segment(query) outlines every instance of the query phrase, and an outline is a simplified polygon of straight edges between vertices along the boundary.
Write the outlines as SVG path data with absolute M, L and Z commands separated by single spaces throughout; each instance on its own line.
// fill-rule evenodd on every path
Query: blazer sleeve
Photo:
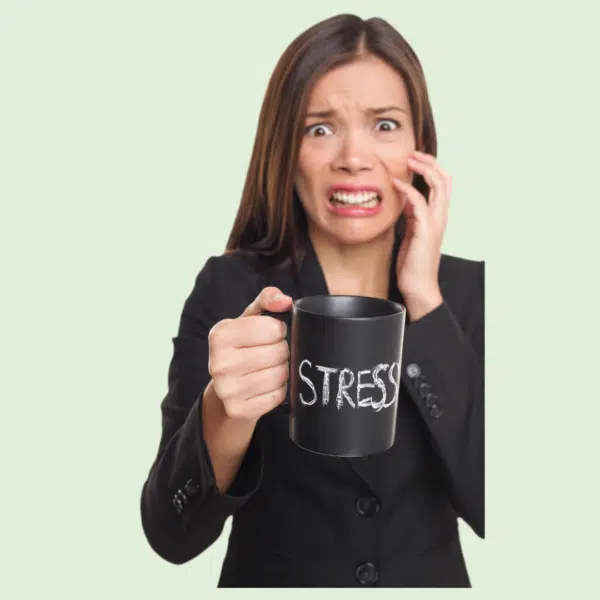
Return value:
M 446 300 L 430 313 L 407 325 L 404 338 L 402 378 L 429 431 L 444 483 L 455 511 L 481 539 L 485 537 L 484 461 L 484 402 L 485 336 L 484 283 L 485 261 L 475 263 L 475 276 L 459 278 L 467 300 L 461 307 L 461 323 Z
M 238 271 L 223 257 L 210 257 L 198 275 L 192 292 L 184 304 L 177 336 L 173 340 L 173 353 L 168 372 L 168 390 L 161 404 L 162 432 L 157 455 L 142 488 L 141 499 L 141 519 L 144 533 L 151 547 L 160 556 L 172 564 L 182 564 L 196 557 L 213 543 L 221 534 L 226 520 L 253 495 L 261 483 L 263 466 L 262 449 L 255 432 L 236 477 L 226 493 L 220 493 L 215 484 L 214 470 L 203 436 L 202 411 L 202 398 L 204 390 L 210 380 L 208 369 L 208 334 L 213 325 L 223 318 L 234 318 L 242 314 L 245 300 L 251 301 L 251 291 L 243 288 L 250 280 Z

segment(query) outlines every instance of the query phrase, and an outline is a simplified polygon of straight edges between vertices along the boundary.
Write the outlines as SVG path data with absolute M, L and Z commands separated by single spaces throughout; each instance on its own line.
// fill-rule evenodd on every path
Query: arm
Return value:
M 446 301 L 406 327 L 404 342 L 402 378 L 429 431 L 451 501 L 457 514 L 467 522 L 479 537 L 484 538 L 484 425 L 484 274 L 485 264 L 482 260 L 477 267 L 476 285 L 471 291 L 468 315 L 464 318 L 462 327 Z
M 255 423 L 231 419 L 226 413 L 222 402 L 215 391 L 211 380 L 205 390 L 202 403 L 203 413 L 203 433 L 215 476 L 215 485 L 223 494 L 228 490 L 235 479 L 251 441 L 255 430 Z
M 227 273 L 231 267 L 220 258 L 211 257 L 198 275 L 193 291 L 184 305 L 177 337 L 173 338 L 174 350 L 168 373 L 168 391 L 161 404 L 162 420 L 162 433 L 157 455 L 142 489 L 141 500 L 141 516 L 144 532 L 151 547 L 164 559 L 175 564 L 182 564 L 194 558 L 211 545 L 221 534 L 226 520 L 251 497 L 260 484 L 262 473 L 262 450 L 255 431 L 245 431 L 245 437 L 236 448 L 229 447 L 229 453 L 219 454 L 232 429 L 219 412 L 218 400 L 211 391 L 208 363 L 208 334 L 213 325 L 221 319 L 238 316 L 235 303 L 243 303 L 245 294 L 239 289 L 245 278 L 237 272 L 235 298 L 227 294 Z M 207 443 L 217 459 L 212 462 Z M 206 440 L 204 433 L 205 429 L 212 431 Z

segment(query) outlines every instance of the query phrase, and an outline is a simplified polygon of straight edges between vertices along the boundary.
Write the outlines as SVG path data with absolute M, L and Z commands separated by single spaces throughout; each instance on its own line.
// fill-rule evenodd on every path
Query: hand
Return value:
M 273 317 L 261 315 L 261 311 L 282 312 L 289 310 L 292 305 L 292 299 L 273 287 L 266 287 L 238 318 L 221 320 L 209 331 L 209 371 L 215 392 L 221 401 L 227 415 L 232 419 L 256 422 L 261 416 L 277 406 L 285 399 L 289 374 L 289 348 L 286 338 L 286 325 Z
M 396 265 L 396 272 L 398 288 L 404 297 L 411 320 L 415 320 L 437 307 L 443 300 L 439 286 L 438 275 L 443 237 L 447 224 L 448 211 L 451 192 L 451 177 L 440 168 L 434 156 L 416 151 L 408 160 L 408 166 L 423 177 L 430 188 L 429 203 L 419 191 L 410 184 L 398 179 L 393 179 L 394 186 L 406 200 L 404 211 L 406 222 L 405 235 L 399 250 Z

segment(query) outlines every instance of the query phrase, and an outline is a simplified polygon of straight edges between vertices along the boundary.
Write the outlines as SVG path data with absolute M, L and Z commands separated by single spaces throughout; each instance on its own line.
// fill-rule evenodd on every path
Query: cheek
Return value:
M 390 175 L 390 176 L 405 179 L 413 175 L 408 165 L 408 159 L 413 149 L 414 148 L 400 147 L 393 145 L 389 145 L 378 149 L 378 156 L 381 162 Z
M 310 188 L 310 169 L 305 157 L 301 154 L 298 161 L 296 181 L 296 186 L 298 191 L 301 195 L 306 195 Z
M 299 196 L 300 202 L 306 212 L 310 215 L 314 216 L 315 210 L 315 206 L 318 204 L 315 198 L 315 191 L 318 186 L 317 177 L 315 167 L 311 162 L 310 157 L 300 154 L 298 164 L 297 174 L 295 182 L 296 190 Z
M 326 164 L 321 154 L 312 149 L 301 150 L 299 155 L 296 182 L 298 190 L 303 192 L 307 195 L 313 194 L 319 187 L 322 177 L 321 171 L 323 170 L 323 165 Z

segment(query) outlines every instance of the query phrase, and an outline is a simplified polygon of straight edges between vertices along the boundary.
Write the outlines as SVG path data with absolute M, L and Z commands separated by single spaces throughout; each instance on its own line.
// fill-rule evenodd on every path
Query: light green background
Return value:
M 385 18 L 400 30 L 419 55 L 425 70 L 438 129 L 440 164 L 453 175 L 453 195 L 444 252 L 487 262 L 487 540 L 481 541 L 461 522 L 461 537 L 476 596 L 498 598 L 542 592 L 595 594 L 598 548 L 597 442 L 597 294 L 598 150 L 596 66 L 598 13 L 593 2 L 360 1 L 244 2 L 140 1 L 4 1 L 0 2 L 0 176 L 2 268 L 1 492 L 2 598 L 194 598 L 214 592 L 230 524 L 216 544 L 191 563 L 175 567 L 159 559 L 147 544 L 140 525 L 139 495 L 161 435 L 159 404 L 166 391 L 166 375 L 181 308 L 206 257 L 222 251 L 239 200 L 264 89 L 277 58 L 294 36 L 315 22 L 341 11 Z M 257 599 L 262 591 L 236 592 Z

